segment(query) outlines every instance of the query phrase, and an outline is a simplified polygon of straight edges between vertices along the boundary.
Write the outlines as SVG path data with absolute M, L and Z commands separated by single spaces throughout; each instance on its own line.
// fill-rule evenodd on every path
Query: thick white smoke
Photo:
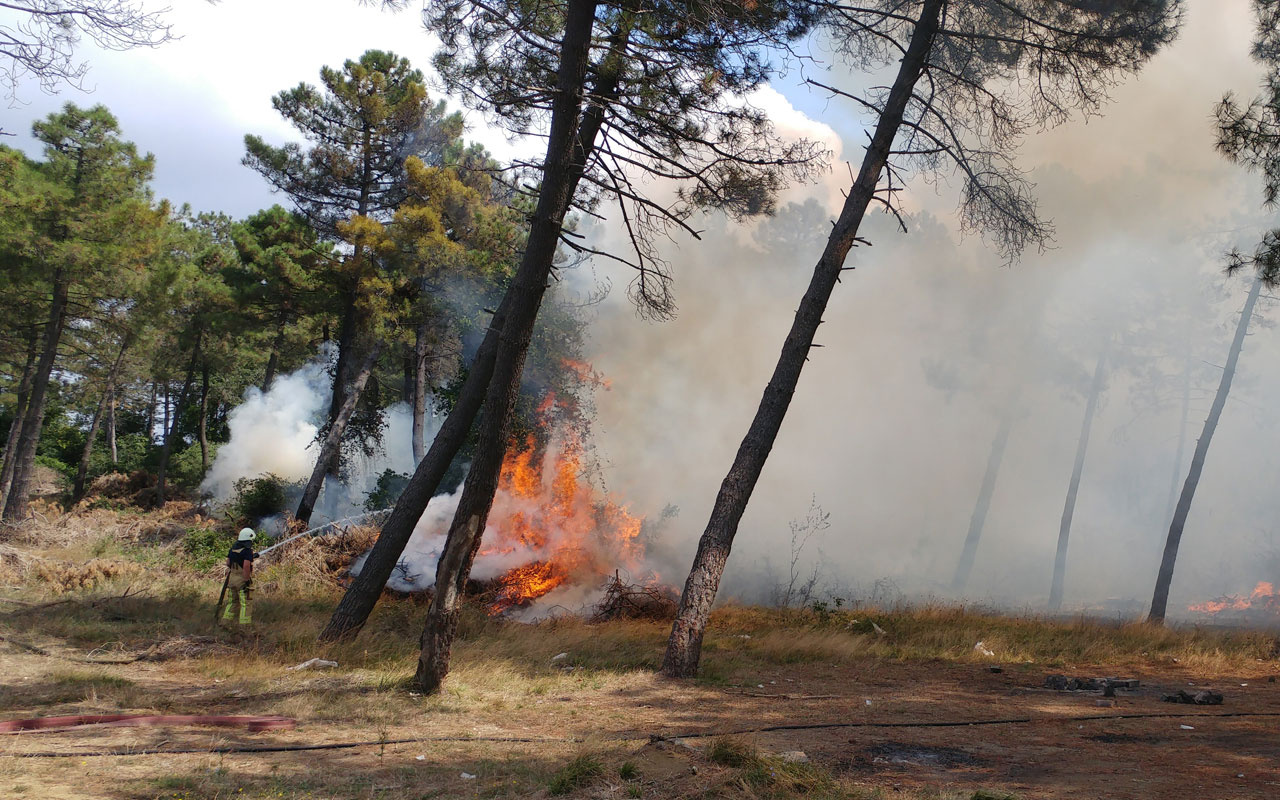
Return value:
M 316 436 L 329 404 L 332 387 L 329 365 L 332 356 L 327 348 L 315 359 L 294 372 L 278 377 L 266 393 L 254 386 L 246 391 L 244 401 L 229 413 L 230 440 L 220 448 L 200 489 L 222 503 L 232 498 L 235 481 L 271 473 L 293 483 L 309 479 L 317 454 Z M 327 478 L 313 517 L 316 522 L 341 519 L 363 511 L 366 498 L 375 487 L 378 477 L 387 469 L 402 473 L 412 473 L 411 410 L 404 402 L 385 409 L 382 448 L 370 459 L 357 453 L 349 457 L 344 482 Z M 429 441 L 437 421 L 428 416 L 426 436 Z

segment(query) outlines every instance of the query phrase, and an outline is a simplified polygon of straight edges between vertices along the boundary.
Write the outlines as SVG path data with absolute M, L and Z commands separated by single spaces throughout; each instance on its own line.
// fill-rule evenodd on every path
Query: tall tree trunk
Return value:
M 341 447 L 341 439 L 346 426 L 355 411 L 361 395 L 371 375 L 382 346 L 379 341 L 367 353 L 346 393 L 346 398 L 335 420 L 330 424 L 329 429 L 322 443 L 315 467 L 306 486 L 294 518 L 305 524 L 309 522 L 328 471 L 327 466 L 332 463 Z
M 206 358 L 202 363 L 202 373 L 200 415 L 198 430 L 198 439 L 201 450 L 202 466 L 201 476 L 208 472 L 209 465 L 209 451 L 207 435 L 207 422 L 209 399 L 209 391 L 210 379 L 208 362 Z
M 269 391 L 275 377 L 278 368 L 279 354 L 283 347 L 286 326 L 286 322 L 283 318 L 278 321 L 277 330 L 261 386 L 261 390 L 264 394 Z
M 146 421 L 146 432 L 148 449 L 154 443 L 154 426 L 156 415 L 156 408 L 158 397 L 158 386 L 157 382 L 153 380 L 151 384 L 151 392 L 147 410 Z
M 1177 447 L 1175 453 L 1173 471 L 1171 477 L 1166 510 L 1163 521 L 1166 525 L 1170 524 L 1175 513 L 1178 494 L 1178 484 L 1181 477 L 1186 441 L 1186 432 L 1189 418 L 1192 382 L 1192 360 L 1189 354 L 1184 366 L 1181 413 Z
M 116 357 L 109 370 L 99 402 L 93 415 L 82 452 L 73 489 L 73 502 L 77 502 L 84 497 L 90 460 L 102 418 L 107 413 L 114 396 L 114 389 L 124 357 L 133 340 L 132 334 L 126 334 Z
M 116 387 L 112 386 L 109 390 L 109 402 L 107 412 L 107 424 L 108 440 L 111 464 L 115 466 L 118 462 L 117 434 L 116 425 L 116 408 L 117 402 L 116 391 Z
M 168 382 L 166 382 L 166 427 L 161 450 L 156 491 L 156 502 L 158 507 L 163 507 L 166 500 L 167 471 L 182 411 L 185 406 L 194 382 L 196 367 L 201 354 L 201 345 L 203 332 L 202 328 L 197 330 L 192 352 L 182 385 L 171 412 L 168 409 Z
M 27 358 L 17 390 L 14 416 L 9 429 L 0 469 L 0 516 L 2 516 L 7 502 L 7 497 L 16 468 L 16 454 L 35 372 L 39 353 L 40 331 L 38 327 L 33 327 L 29 339 Z
M 69 284 L 62 269 L 58 267 L 53 278 L 53 291 L 49 317 L 45 326 L 40 355 L 33 378 L 21 429 L 14 455 L 15 466 L 4 510 L 4 519 L 19 520 L 27 517 L 30 485 L 37 446 L 41 432 L 48 388 L 66 318 Z
M 1168 598 L 1178 549 L 1190 508 L 1203 468 L 1208 449 L 1228 396 L 1244 341 L 1262 284 L 1261 276 L 1256 276 L 1245 303 L 1214 400 L 1193 453 L 1189 471 L 1176 507 L 1169 531 L 1156 583 L 1148 622 L 1162 625 L 1166 615 Z
M 457 631 L 460 598 L 482 538 L 495 493 L 511 423 L 511 412 L 519 390 L 522 371 L 540 304 L 547 285 L 565 215 L 603 120 L 603 105 L 593 105 L 584 115 L 583 101 L 590 40 L 597 4 L 596 0 L 569 0 L 560 47 L 558 76 L 540 192 L 524 254 L 505 298 L 507 316 L 482 412 L 483 420 L 472 464 L 437 567 L 435 589 L 421 640 L 421 650 L 415 681 L 423 692 L 435 693 L 448 672 L 452 643 Z M 604 103 L 617 92 L 617 75 L 623 42 L 615 33 L 615 50 L 606 57 L 606 71 L 593 92 Z
M 1080 432 L 1075 460 L 1061 519 L 1048 606 L 1051 613 L 1060 610 L 1064 591 L 1065 571 L 1070 531 L 1094 416 L 1106 375 L 1106 364 L 1109 347 L 1109 342 L 1096 364 Z
M 972 513 L 969 527 L 951 586 L 951 591 L 957 595 L 964 592 L 975 560 L 977 551 L 1007 443 L 1016 414 L 1016 400 L 1006 410 L 1001 419 L 992 444 L 976 504 Z
M 334 369 L 334 379 L 327 425 L 332 427 L 339 417 L 351 390 L 359 364 L 358 350 L 361 350 L 360 323 L 354 295 L 347 300 L 339 331 L 338 354 Z M 325 464 L 326 474 L 337 476 L 341 468 L 341 447 L 330 452 L 330 460 Z
M 162 447 L 167 442 L 171 421 L 171 384 L 170 380 L 166 378 L 164 382 L 164 387 L 162 399 L 162 427 L 160 440 Z
M 824 312 L 883 171 L 914 86 L 920 76 L 937 31 L 943 0 L 924 0 L 916 26 L 862 162 L 861 167 L 799 307 L 776 366 L 751 425 L 720 488 L 683 591 L 660 673 L 672 677 L 690 677 L 697 673 L 703 635 L 738 525 L 786 414 Z
M 411 407 L 412 411 L 412 449 L 415 466 L 422 461 L 425 453 L 425 422 L 427 377 L 426 372 L 429 338 L 428 324 L 424 321 L 416 327 L 412 359 Z
M 332 641 L 356 635 L 366 621 L 391 575 L 417 523 L 471 429 L 485 396 L 492 374 L 501 331 L 505 318 L 505 301 L 493 318 L 466 377 L 457 400 L 382 527 L 379 537 L 364 562 L 360 574 L 353 579 L 320 637 L 320 641 Z

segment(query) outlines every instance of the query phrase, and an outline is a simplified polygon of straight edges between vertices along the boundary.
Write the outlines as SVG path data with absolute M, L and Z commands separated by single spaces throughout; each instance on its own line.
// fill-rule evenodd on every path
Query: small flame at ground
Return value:
M 1257 611 L 1280 615 L 1280 596 L 1271 583 L 1263 581 L 1258 583 L 1247 598 L 1231 595 L 1222 597 L 1202 603 L 1190 605 L 1187 609 L 1191 612 L 1215 615 L 1227 611 Z

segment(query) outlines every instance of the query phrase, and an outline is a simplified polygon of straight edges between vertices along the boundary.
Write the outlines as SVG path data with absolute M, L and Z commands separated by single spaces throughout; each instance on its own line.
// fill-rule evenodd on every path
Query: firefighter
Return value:
M 227 563 L 228 572 L 227 587 L 232 594 L 227 601 L 221 618 L 223 623 L 230 624 L 235 617 L 233 606 L 238 607 L 238 622 L 242 625 L 251 624 L 250 594 L 252 586 L 253 562 L 256 557 L 252 545 L 256 534 L 252 528 L 245 528 L 240 531 L 236 542 L 229 551 Z

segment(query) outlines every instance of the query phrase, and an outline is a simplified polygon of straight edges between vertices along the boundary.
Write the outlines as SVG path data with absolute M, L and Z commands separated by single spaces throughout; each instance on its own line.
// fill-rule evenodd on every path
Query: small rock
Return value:
M 1098 707 L 1115 707 L 1115 701 L 1110 699 L 1100 699 L 1095 701 L 1095 705 Z
M 757 684 L 757 688 L 763 689 L 764 687 L 765 689 L 764 684 Z
M 562 652 L 552 657 L 550 660 L 554 663 L 568 658 L 568 652 Z
M 415 757 L 415 760 L 420 761 L 424 761 L 427 757 L 424 755 L 419 755 Z
M 462 772 L 460 776 L 463 780 L 474 780 L 477 776 L 473 774 L 465 772 Z
M 1238 778 L 1243 778 L 1246 776 L 1242 773 L 1239 773 L 1235 776 Z
M 991 666 L 988 670 L 992 673 L 1003 673 L 1003 668 L 996 666 Z
M 742 634 L 737 637 L 738 638 L 748 640 L 752 638 L 749 634 Z
M 1180 725 L 1180 729 L 1185 730 L 1194 730 L 1196 729 L 1192 726 L 1183 724 L 1184 725 Z
M 804 751 L 787 751 L 780 754 L 782 761 L 786 763 L 807 763 L 810 759 Z
M 291 667 L 285 668 L 288 670 L 304 670 L 313 669 L 335 668 L 339 666 L 336 661 L 322 659 L 317 657 L 306 661 Z
M 866 699 L 865 701 L 865 705 L 869 707 L 872 705 L 872 701 L 870 699 Z

